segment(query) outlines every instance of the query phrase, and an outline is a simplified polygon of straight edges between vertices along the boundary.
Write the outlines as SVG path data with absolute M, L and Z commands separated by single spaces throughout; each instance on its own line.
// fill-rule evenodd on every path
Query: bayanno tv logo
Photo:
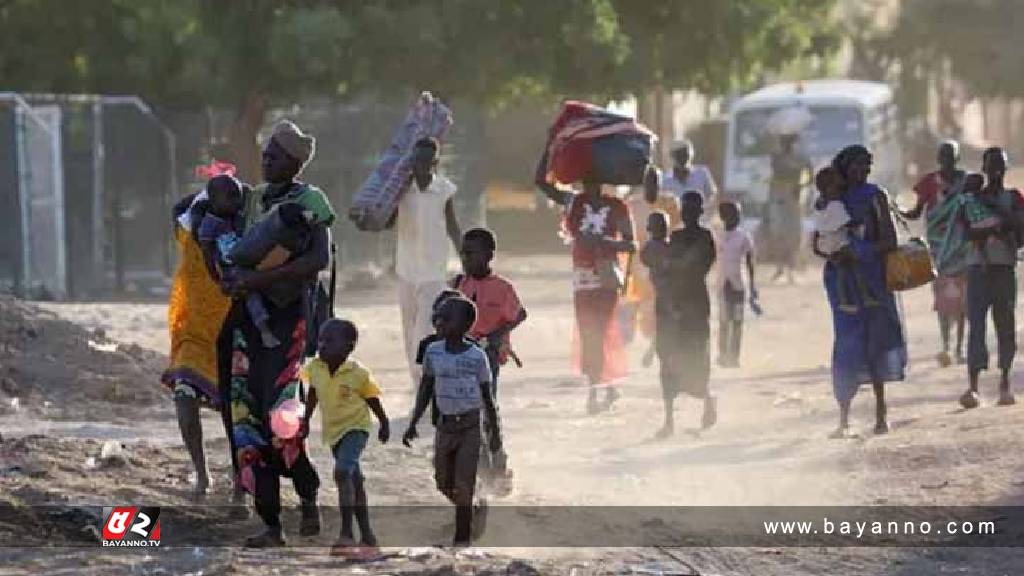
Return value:
M 160 507 L 119 506 L 117 507 L 104 507 L 104 522 L 102 528 L 102 546 L 127 547 L 159 547 L 161 541 L 159 516 Z

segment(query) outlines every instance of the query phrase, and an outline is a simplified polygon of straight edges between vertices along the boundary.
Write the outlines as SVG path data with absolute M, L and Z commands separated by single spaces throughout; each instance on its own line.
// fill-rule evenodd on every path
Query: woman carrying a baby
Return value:
M 234 269 L 220 279 L 223 290 L 235 298 L 218 342 L 220 387 L 228 402 L 232 424 L 233 446 L 239 461 L 241 483 L 255 496 L 255 507 L 267 529 L 247 543 L 254 546 L 279 545 L 282 540 L 279 519 L 279 477 L 290 476 L 301 501 L 302 521 L 299 534 L 308 535 L 319 533 L 319 516 L 316 505 L 319 477 L 306 455 L 303 438 L 277 438 L 270 427 L 270 413 L 283 402 L 300 396 L 299 369 L 305 356 L 309 302 L 320 271 L 327 267 L 330 257 L 328 229 L 336 215 L 322 190 L 296 179 L 314 153 L 315 140 L 287 120 L 277 125 L 262 154 L 263 183 L 245 197 L 241 212 L 243 235 L 230 255 L 239 257 L 243 244 L 257 247 L 247 256 L 265 260 L 252 268 L 233 261 Z M 297 213 L 309 228 L 307 241 L 283 250 L 279 244 L 267 254 L 265 249 L 274 243 L 264 228 L 275 230 L 275 222 L 284 222 L 286 229 Z M 251 315 L 252 308 L 263 308 L 264 314 Z M 259 306 L 250 298 L 254 293 L 260 296 Z

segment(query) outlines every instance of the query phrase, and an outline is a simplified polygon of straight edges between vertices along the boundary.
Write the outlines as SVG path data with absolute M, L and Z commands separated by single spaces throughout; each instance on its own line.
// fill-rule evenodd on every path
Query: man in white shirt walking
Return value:
M 419 341 L 434 332 L 431 318 L 433 301 L 445 286 L 449 255 L 448 238 L 459 250 L 461 235 L 452 200 L 457 188 L 452 182 L 437 172 L 440 145 L 436 139 L 426 137 L 416 142 L 413 153 L 413 182 L 398 204 L 396 227 L 396 250 L 395 261 L 405 349 L 414 386 L 419 386 L 420 370 L 415 361 Z
M 687 140 L 679 140 L 672 144 L 670 151 L 673 162 L 673 168 L 666 173 L 661 189 L 665 191 L 674 193 L 681 200 L 683 194 L 689 191 L 697 191 L 703 196 L 704 207 L 714 207 L 718 190 L 713 177 L 707 166 L 692 163 L 694 155 L 694 149 L 692 143 Z

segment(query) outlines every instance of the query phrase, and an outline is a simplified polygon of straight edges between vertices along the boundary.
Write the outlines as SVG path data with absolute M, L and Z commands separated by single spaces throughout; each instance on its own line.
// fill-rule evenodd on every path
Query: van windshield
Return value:
M 801 134 L 801 147 L 809 156 L 831 156 L 844 147 L 851 144 L 863 144 L 862 115 L 858 108 L 843 106 L 812 106 L 808 107 L 813 119 L 810 125 Z M 775 137 L 765 129 L 769 119 L 779 108 L 764 108 L 747 110 L 737 113 L 735 119 L 735 128 L 734 151 L 737 156 L 758 156 L 769 155 L 775 147 Z

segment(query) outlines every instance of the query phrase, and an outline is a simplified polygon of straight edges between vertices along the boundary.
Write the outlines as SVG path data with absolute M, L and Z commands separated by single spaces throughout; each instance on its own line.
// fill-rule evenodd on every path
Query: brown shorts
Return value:
M 481 442 L 481 426 L 479 412 L 471 412 L 459 417 L 441 416 L 436 427 L 434 463 L 436 485 L 438 489 L 456 505 L 471 505 L 475 487 Z

